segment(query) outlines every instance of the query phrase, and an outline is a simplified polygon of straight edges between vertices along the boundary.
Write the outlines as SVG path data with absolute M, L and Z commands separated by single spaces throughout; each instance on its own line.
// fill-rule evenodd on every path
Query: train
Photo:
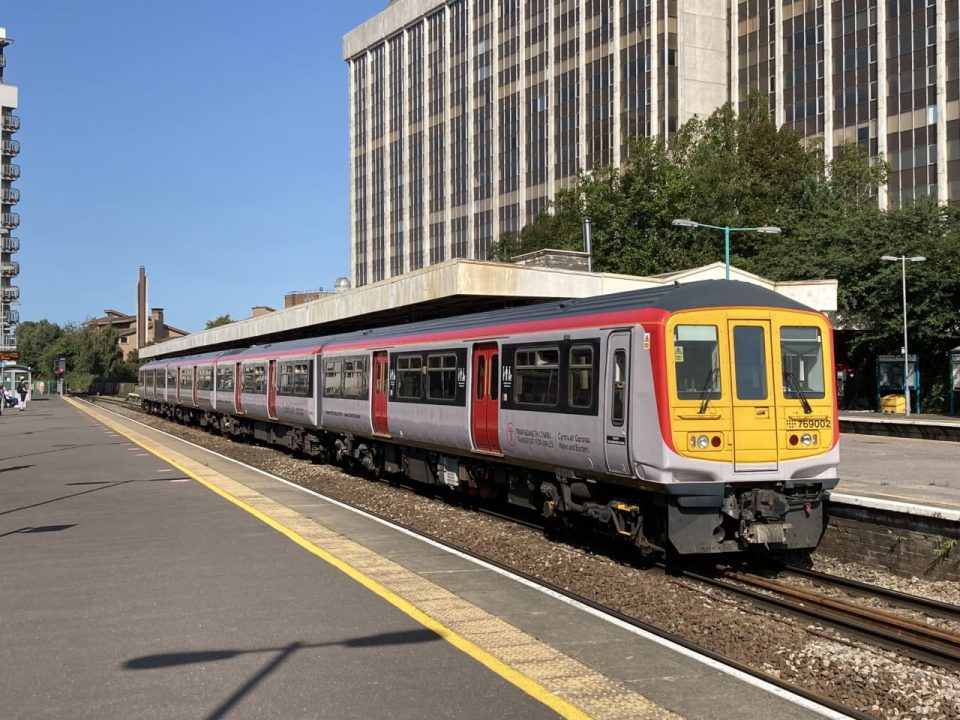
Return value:
M 348 464 L 378 478 L 401 474 L 415 482 L 441 486 L 453 493 L 528 508 L 561 526 L 586 525 L 630 543 L 646 556 L 786 555 L 808 553 L 818 545 L 825 526 L 824 501 L 838 481 L 839 435 L 832 327 L 825 315 L 764 287 L 739 281 L 709 280 L 579 299 L 572 299 L 151 361 L 139 368 L 140 400 L 145 411 L 236 438 L 274 444 L 327 463 Z

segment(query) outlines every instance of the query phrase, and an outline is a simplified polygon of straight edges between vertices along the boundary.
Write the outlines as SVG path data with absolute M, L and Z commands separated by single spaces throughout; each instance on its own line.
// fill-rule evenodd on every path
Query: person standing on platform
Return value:
M 19 406 L 19 410 L 22 411 L 24 410 L 26 403 L 27 396 L 29 391 L 29 387 L 27 379 L 23 378 L 20 382 L 18 388 L 20 399 Z

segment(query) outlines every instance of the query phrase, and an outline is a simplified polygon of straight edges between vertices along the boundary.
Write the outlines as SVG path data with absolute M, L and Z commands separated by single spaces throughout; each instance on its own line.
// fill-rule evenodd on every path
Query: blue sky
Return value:
M 60 325 L 101 315 L 105 307 L 134 313 L 139 265 L 145 266 L 149 280 L 149 305 L 164 308 L 167 323 L 193 333 L 216 316 L 249 317 L 253 305 L 281 308 L 286 291 L 332 288 L 337 277 L 349 274 L 349 196 L 347 70 L 342 58 L 342 36 L 383 9 L 388 0 L 278 0 L 268 3 L 239 0 L 167 0 L 158 3 L 123 0 L 7 0 L 0 6 L 0 25 L 15 42 L 6 48 L 5 82 L 19 86 L 20 155 L 12 161 L 21 166 L 19 215 L 20 261 L 21 321 L 47 319 Z

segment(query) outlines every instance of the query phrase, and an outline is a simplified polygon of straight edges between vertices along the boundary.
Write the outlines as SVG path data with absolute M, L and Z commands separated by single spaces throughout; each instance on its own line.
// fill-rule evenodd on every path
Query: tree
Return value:
M 228 324 L 235 322 L 234 321 L 229 314 L 224 314 L 206 322 L 205 329 L 209 329 L 220 326 Z
M 46 320 L 27 321 L 18 325 L 16 329 L 16 340 L 19 353 L 19 363 L 34 369 L 34 374 L 39 378 L 47 378 L 52 376 L 53 372 L 52 366 L 48 367 L 41 363 L 41 358 L 45 350 L 63 334 L 63 330 L 57 325 Z

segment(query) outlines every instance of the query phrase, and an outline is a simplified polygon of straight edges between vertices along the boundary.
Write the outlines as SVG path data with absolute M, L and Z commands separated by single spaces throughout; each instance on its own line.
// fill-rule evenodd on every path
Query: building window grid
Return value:
M 384 81 L 384 46 L 380 45 L 372 50 L 372 86 L 371 91 L 372 137 L 374 141 L 381 139 L 384 133 L 385 92 Z
M 411 269 L 418 269 L 422 267 L 424 262 L 423 251 L 424 195 L 423 169 L 424 165 L 423 148 L 423 141 L 424 133 L 420 131 L 411 134 L 409 140 L 409 171 L 410 235 L 409 239 L 411 251 L 410 261 Z
M 385 181 L 384 150 L 381 146 L 373 150 L 372 157 L 372 223 L 373 227 L 372 238 L 372 278 L 374 282 L 384 279 L 385 275 L 385 266 L 384 262 L 385 254 Z
M 936 41 L 936 16 L 934 7 L 917 6 L 893 0 L 887 5 L 888 67 L 888 132 L 887 136 L 888 154 L 891 170 L 887 179 L 893 207 L 927 196 L 937 197 L 937 144 L 936 123 L 938 118 L 936 92 L 936 47 L 930 43 Z
M 625 141 L 629 137 L 642 137 L 650 135 L 649 116 L 650 92 L 650 56 L 651 50 L 649 38 L 651 19 L 651 9 L 649 5 L 643 6 L 638 2 L 626 2 L 623 7 L 623 14 L 621 18 L 621 42 L 623 46 L 620 55 L 621 79 L 621 106 L 619 110 L 621 117 L 621 156 L 625 158 L 628 154 L 628 146 Z
M 477 50 L 474 66 L 474 107 L 473 126 L 474 148 L 474 167 L 473 174 L 474 200 L 489 199 L 493 194 L 493 132 L 494 90 L 492 72 L 494 58 L 492 0 L 479 0 L 474 7 L 474 46 Z
M 366 193 L 367 171 L 367 154 L 361 154 L 356 158 L 355 195 L 355 202 L 356 218 L 354 227 L 356 240 L 355 261 L 354 271 L 357 287 L 367 284 L 366 260 L 368 236 L 367 231 L 367 214 Z
M 769 58 L 769 44 L 775 41 L 775 7 L 766 0 L 749 0 L 739 4 L 739 21 L 737 49 L 739 58 L 739 102 L 742 109 L 752 92 L 761 92 L 770 96 L 770 110 L 774 110 L 773 98 L 776 88 L 776 59 Z
M 400 133 L 407 119 L 404 113 L 403 79 L 404 55 L 403 36 L 399 35 L 390 40 L 390 85 L 391 93 L 390 122 L 389 129 L 391 133 Z
M 418 24 L 409 29 L 408 56 L 407 72 L 408 76 L 408 118 L 411 125 L 421 123 L 423 119 L 424 71 L 423 24 Z
M 391 250 L 390 267 L 390 277 L 404 273 L 404 239 L 405 235 L 403 195 L 404 191 L 404 162 L 402 141 L 398 140 L 391 143 L 390 152 L 390 173 L 391 181 L 390 196 L 391 200 L 390 221 L 390 246 Z
M 785 123 L 804 136 L 816 135 L 824 131 L 824 23 L 823 7 L 812 7 L 804 5 L 791 11 L 790 2 L 784 2 L 785 16 L 783 20 L 784 45 L 783 52 L 783 98 Z M 768 56 L 775 59 L 775 39 L 768 44 L 772 51 Z

